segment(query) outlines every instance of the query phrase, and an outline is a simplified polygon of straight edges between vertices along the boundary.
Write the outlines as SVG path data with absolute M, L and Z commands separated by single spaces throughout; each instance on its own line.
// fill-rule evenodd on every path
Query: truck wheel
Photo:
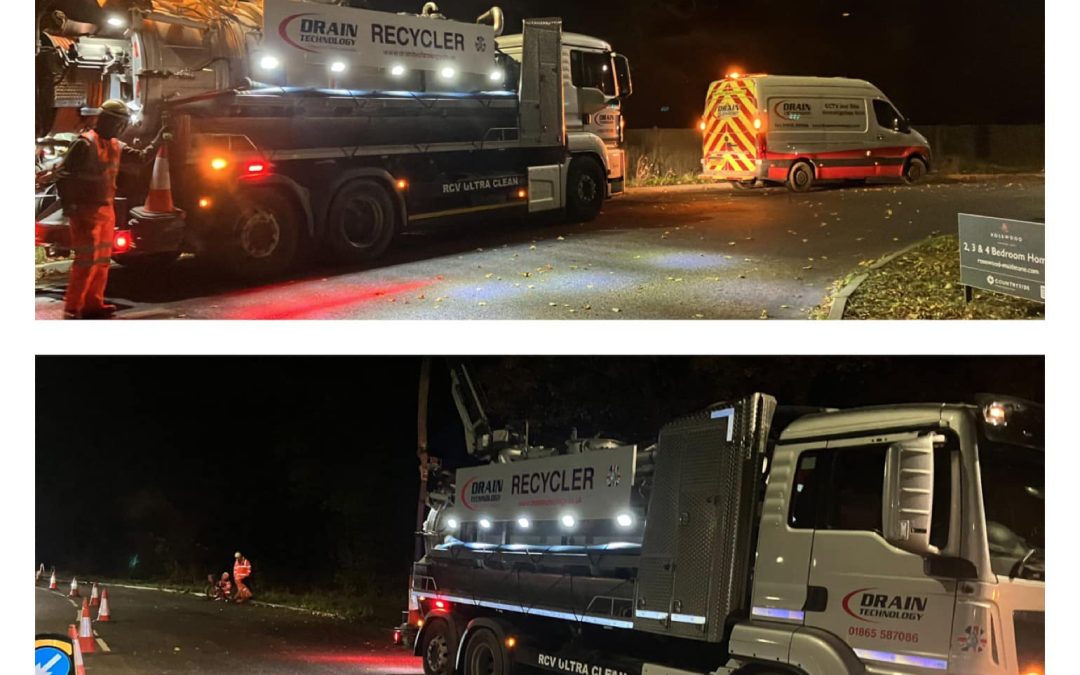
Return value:
M 904 169 L 903 178 L 907 184 L 915 184 L 921 181 L 926 176 L 928 169 L 925 161 L 918 157 L 914 157 L 909 159 Z
M 425 630 L 421 652 L 424 675 L 449 675 L 453 670 L 453 663 L 451 657 L 451 642 L 449 626 L 445 620 L 435 620 Z
M 256 279 L 278 275 L 289 269 L 295 261 L 299 247 L 300 231 L 300 218 L 291 201 L 278 191 L 270 188 L 258 188 L 244 191 L 239 202 L 239 211 L 221 257 L 229 272 L 245 278 Z
M 113 255 L 113 260 L 120 265 L 126 268 L 138 271 L 151 271 L 161 269 L 170 265 L 180 257 L 180 252 L 164 252 L 158 253 L 131 254 L 131 253 Z
M 502 645 L 493 632 L 487 629 L 478 629 L 474 635 L 468 641 L 464 657 L 464 675 L 510 675 L 509 660 Z
M 567 215 L 572 222 L 587 222 L 595 219 L 600 212 L 605 196 L 605 178 L 603 169 L 597 161 L 590 157 L 579 157 L 572 160 L 568 173 L 567 186 Z
M 815 176 L 813 167 L 809 162 L 803 161 L 799 161 L 793 165 L 790 170 L 787 183 L 790 190 L 794 192 L 807 192 L 812 188 L 815 180 Z
M 389 248 L 397 231 L 397 212 L 392 198 L 381 184 L 367 180 L 358 180 L 347 184 L 338 192 L 331 205 L 327 221 L 327 245 L 334 258 L 345 263 L 367 262 L 378 258 Z

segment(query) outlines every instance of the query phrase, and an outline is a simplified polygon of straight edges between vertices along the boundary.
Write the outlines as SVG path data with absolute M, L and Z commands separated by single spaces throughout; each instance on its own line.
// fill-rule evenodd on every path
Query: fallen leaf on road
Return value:
M 763 309 L 761 312 L 760 319 L 765 320 L 769 319 L 769 315 L 767 309 Z
M 489 279 L 493 277 L 493 273 L 488 273 L 484 275 L 486 279 Z
M 558 236 L 557 239 L 557 241 L 565 241 L 565 237 L 561 236 Z
M 610 310 L 614 313 L 620 313 L 621 311 L 621 309 L 617 307 L 615 307 Z
M 488 303 L 485 301 L 479 301 L 478 304 L 478 306 L 486 306 Z

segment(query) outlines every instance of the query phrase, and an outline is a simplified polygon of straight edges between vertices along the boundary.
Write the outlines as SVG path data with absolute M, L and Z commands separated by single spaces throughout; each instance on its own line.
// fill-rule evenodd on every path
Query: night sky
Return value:
M 733 68 L 749 72 L 797 75 L 846 76 L 867 79 L 878 85 L 917 126 L 935 124 L 1043 123 L 1044 119 L 1044 3 L 1040 1 L 976 0 L 907 0 L 898 3 L 863 0 L 761 0 L 734 2 L 711 0 L 621 0 L 614 2 L 567 0 L 501 0 L 510 32 L 519 30 L 522 17 L 563 16 L 565 30 L 604 37 L 630 58 L 635 78 L 635 93 L 626 106 L 630 128 L 664 127 L 693 128 L 701 114 L 708 84 Z M 471 20 L 493 4 L 492 0 L 443 0 L 439 4 L 446 15 L 459 20 Z M 419 12 L 422 0 L 350 0 L 352 4 L 381 10 Z M 98 11 L 94 0 L 56 0 L 71 15 Z
M 415 456 L 419 358 L 224 358 L 202 357 L 136 358 L 38 357 L 36 371 L 36 554 L 39 562 L 85 573 L 192 580 L 230 568 L 233 550 L 241 549 L 252 559 L 264 582 L 292 587 L 362 585 L 376 578 L 405 577 L 410 560 L 418 480 Z M 979 392 L 1007 393 L 1042 402 L 1044 373 L 1042 358 L 587 358 L 484 358 L 465 361 L 482 390 L 493 425 L 529 421 L 533 443 L 561 444 L 575 426 L 583 437 L 598 434 L 644 445 L 653 442 L 662 424 L 715 403 L 762 391 L 776 396 L 781 404 L 841 407 L 915 401 L 969 401 Z M 447 359 L 432 360 L 430 451 L 452 467 L 466 461 L 461 425 L 450 398 Z M 93 395 L 72 404 L 74 382 L 93 382 Z

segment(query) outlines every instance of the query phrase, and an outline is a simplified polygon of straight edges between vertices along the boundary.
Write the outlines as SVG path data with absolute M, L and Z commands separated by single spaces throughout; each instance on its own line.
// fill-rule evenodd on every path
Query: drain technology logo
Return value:
M 279 35 L 289 45 L 307 52 L 317 52 L 319 47 L 344 48 L 355 48 L 359 35 L 359 25 L 353 22 L 329 20 L 323 20 L 318 14 L 306 13 L 288 16 L 279 24 Z
M 858 620 L 870 623 L 881 623 L 877 619 L 909 621 L 921 621 L 926 612 L 929 599 L 924 596 L 880 594 L 876 588 L 865 588 L 853 591 L 844 597 L 842 603 L 844 611 Z

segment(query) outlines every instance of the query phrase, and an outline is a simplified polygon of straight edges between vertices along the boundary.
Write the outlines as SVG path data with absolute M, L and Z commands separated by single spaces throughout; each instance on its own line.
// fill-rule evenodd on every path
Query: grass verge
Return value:
M 257 602 L 284 606 L 332 616 L 351 622 L 366 622 L 389 626 L 399 623 L 401 610 L 405 607 L 406 582 L 402 581 L 394 593 L 381 593 L 377 596 L 351 594 L 320 589 L 307 591 L 296 591 L 291 589 L 253 585 Z M 195 595 L 203 595 L 206 583 L 190 583 L 110 578 L 94 578 L 103 586 L 116 585 L 120 586 L 127 585 Z
M 965 303 L 964 290 L 959 281 L 959 244 L 956 235 L 933 237 L 876 270 L 860 269 L 835 283 L 829 298 L 812 313 L 812 318 L 827 318 L 835 294 L 859 274 L 868 274 L 867 278 L 849 298 L 843 317 L 850 320 L 998 320 L 1045 319 L 1045 308 L 1042 304 L 995 293 L 975 290 L 973 303 Z

